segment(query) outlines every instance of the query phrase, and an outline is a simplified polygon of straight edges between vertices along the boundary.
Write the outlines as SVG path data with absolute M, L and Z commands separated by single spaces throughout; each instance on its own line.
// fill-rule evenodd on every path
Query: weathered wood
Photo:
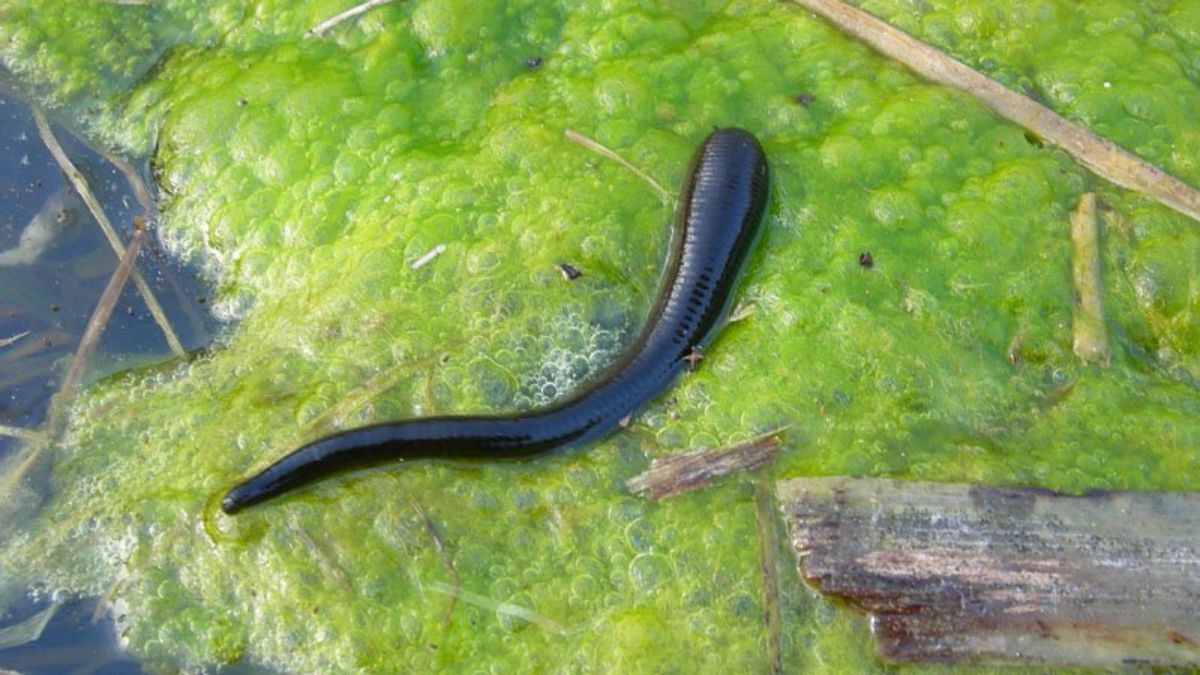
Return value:
M 767 657 L 767 671 L 772 675 L 780 675 L 785 672 L 783 661 L 783 631 L 779 584 L 781 551 L 784 547 L 780 524 L 776 516 L 777 508 L 775 496 L 770 488 L 766 468 L 756 471 L 753 478 L 754 498 L 759 556 L 763 595 L 763 607 Z
M 988 663 L 1038 663 L 1099 666 L 1138 664 L 1200 666 L 1200 493 L 1098 493 L 1074 498 L 1034 489 L 1010 489 L 869 479 L 817 478 L 781 482 L 777 489 L 803 576 L 820 589 L 869 612 L 882 657 L 895 662 Z
M 654 459 L 648 470 L 627 480 L 625 485 L 633 494 L 644 494 L 654 501 L 692 490 L 707 487 L 714 480 L 731 473 L 753 470 L 773 462 L 777 456 L 780 444 L 778 436 L 785 429 L 779 429 L 746 442 L 723 448 L 668 455 Z
M 1076 298 L 1072 325 L 1074 353 L 1083 361 L 1105 366 L 1109 364 L 1111 353 L 1106 332 L 1103 303 L 1103 290 L 1100 271 L 1099 229 L 1096 214 L 1096 199 L 1094 193 L 1086 193 L 1081 196 L 1077 207 L 1070 217 L 1070 225 L 1072 248 L 1072 275 Z

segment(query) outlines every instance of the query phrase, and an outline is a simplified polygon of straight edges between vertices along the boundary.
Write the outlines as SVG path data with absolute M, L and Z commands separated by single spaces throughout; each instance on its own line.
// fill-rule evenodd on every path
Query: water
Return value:
M 0 232 L 0 425 L 34 431 L 45 422 L 52 396 L 57 391 L 93 309 L 118 261 L 96 222 L 41 139 L 29 107 L 20 98 L 0 90 Z M 142 672 L 136 663 L 122 656 L 114 622 L 98 599 L 64 598 L 36 641 L 0 650 L 0 667 L 27 673 L 125 674 Z M 150 236 L 139 257 L 139 268 L 162 303 L 168 318 L 188 351 L 205 347 L 217 326 L 205 310 L 207 292 L 192 270 L 166 257 Z M 122 294 L 88 370 L 87 380 L 174 358 L 159 329 L 130 282 Z M 144 213 L 126 178 L 111 163 L 56 125 L 56 135 L 91 186 L 123 240 L 128 240 L 135 217 Z M 29 596 L 0 616 L 0 631 L 49 609 L 52 600 Z M 0 460 L 17 451 L 21 441 L 11 435 L 0 435 Z

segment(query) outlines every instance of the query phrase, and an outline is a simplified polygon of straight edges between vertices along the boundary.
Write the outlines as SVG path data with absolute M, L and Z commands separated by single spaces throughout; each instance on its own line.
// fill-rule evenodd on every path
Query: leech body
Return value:
M 545 408 L 507 415 L 416 418 L 348 430 L 316 441 L 298 449 L 229 491 L 221 502 L 223 510 L 230 514 L 340 471 L 397 460 L 429 458 L 482 459 L 520 459 L 593 439 L 615 428 L 621 420 L 663 392 L 683 370 L 696 349 L 706 345 L 715 334 L 730 303 L 739 271 L 756 241 L 768 194 L 768 169 L 764 153 L 754 136 L 740 129 L 718 129 L 705 140 L 694 156 L 679 199 L 671 247 L 658 300 L 638 338 L 620 359 L 577 392 Z

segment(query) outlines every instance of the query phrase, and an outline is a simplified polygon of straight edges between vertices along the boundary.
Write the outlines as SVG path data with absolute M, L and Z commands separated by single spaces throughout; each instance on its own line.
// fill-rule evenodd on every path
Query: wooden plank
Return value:
M 1061 496 L 1047 491 L 851 478 L 812 478 L 780 482 L 778 492 L 803 576 L 821 590 L 868 612 L 882 657 L 895 662 L 979 663 L 1036 663 L 1095 666 L 1131 665 L 1200 666 L 1200 493 L 1095 493 L 1080 497 Z

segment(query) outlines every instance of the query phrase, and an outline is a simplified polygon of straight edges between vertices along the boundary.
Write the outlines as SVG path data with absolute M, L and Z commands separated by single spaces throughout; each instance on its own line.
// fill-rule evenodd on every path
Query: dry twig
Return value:
M 439 244 L 409 265 L 412 270 L 417 270 L 427 265 L 443 253 L 446 249 L 446 244 Z
M 1077 209 L 1070 217 L 1072 250 L 1072 273 L 1077 302 L 1073 316 L 1073 350 L 1081 360 L 1107 366 L 1110 359 L 1110 349 L 1105 328 L 1100 267 L 1099 234 L 1096 213 L 1096 201 L 1094 193 L 1087 193 L 1081 196 Z
M 43 112 L 38 107 L 33 107 L 33 115 L 40 134 L 45 144 L 87 206 L 99 225 L 118 258 L 125 257 L 125 248 L 100 204 L 91 191 L 85 178 L 66 154 L 54 134 Z M 138 290 L 163 334 L 172 352 L 177 356 L 185 356 L 185 350 L 166 318 L 161 306 L 146 280 L 135 268 L 132 276 Z
M 312 28 L 306 32 L 306 37 L 322 37 L 326 33 L 338 25 L 344 22 L 367 12 L 374 8 L 397 1 L 395 0 L 369 0 L 354 7 L 338 14 Z
M 961 90 L 977 98 L 1003 117 L 1032 131 L 1049 143 L 1062 149 L 1096 174 L 1117 185 L 1144 193 L 1176 211 L 1200 221 L 1200 191 L 1107 140 L 1073 123 L 1046 107 L 1009 89 L 927 44 L 853 6 L 839 0 L 792 0 L 798 4 L 820 15 L 847 33 L 868 44 L 883 54 L 902 63 L 920 75 L 935 82 Z

